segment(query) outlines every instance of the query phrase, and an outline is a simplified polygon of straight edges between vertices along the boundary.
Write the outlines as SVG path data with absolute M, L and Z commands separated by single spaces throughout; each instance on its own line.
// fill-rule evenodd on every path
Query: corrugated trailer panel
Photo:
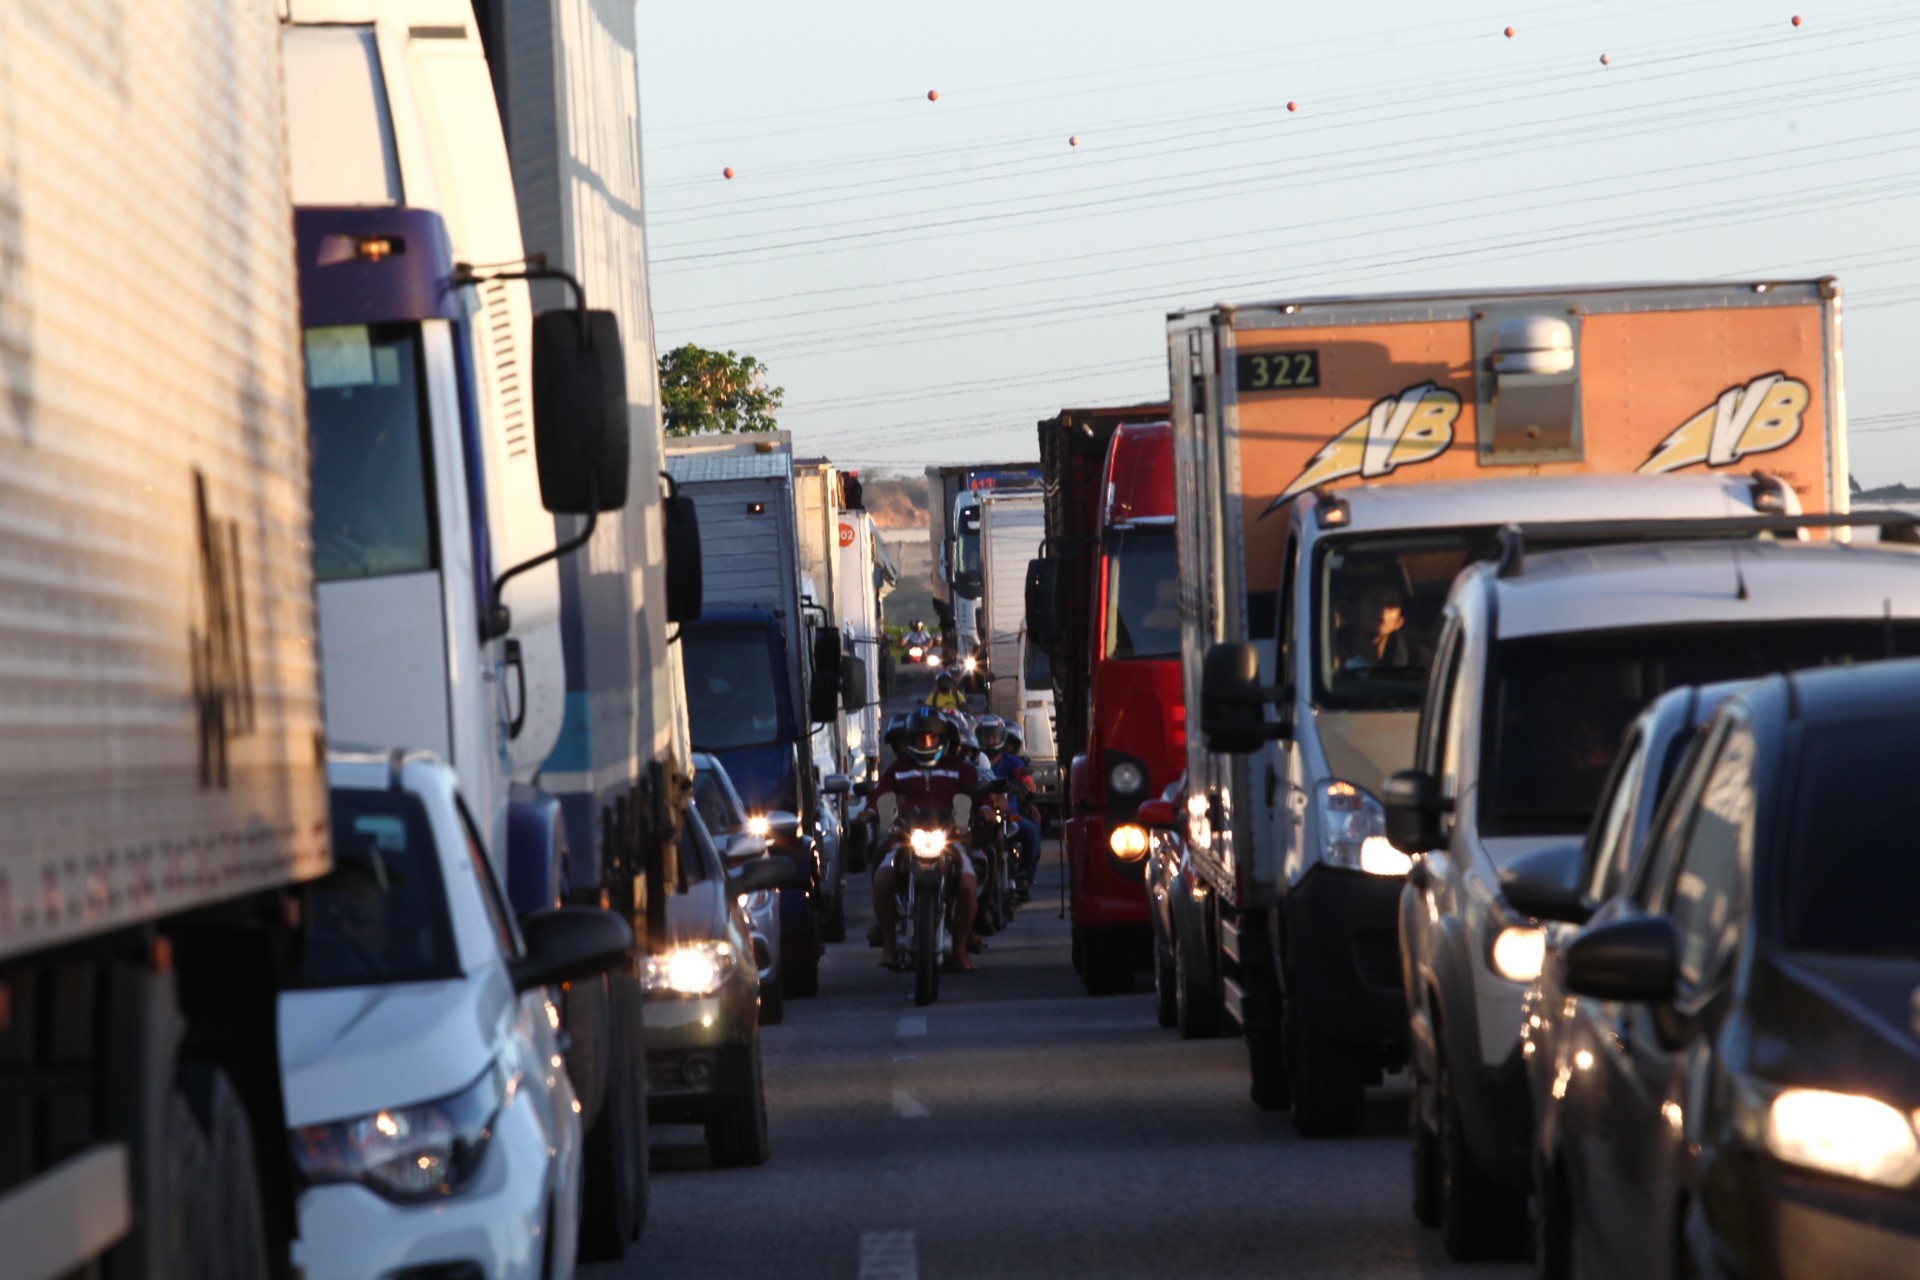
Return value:
M 326 867 L 324 769 L 310 562 L 307 460 L 277 29 L 272 5 L 148 0 L 138 5 L 54 3 L 0 6 L 0 812 L 0 957 L 323 872 Z

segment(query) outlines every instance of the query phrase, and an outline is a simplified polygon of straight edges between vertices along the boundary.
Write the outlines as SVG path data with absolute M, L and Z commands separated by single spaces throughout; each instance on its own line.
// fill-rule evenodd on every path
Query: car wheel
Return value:
M 1161 1028 L 1175 1028 L 1179 1023 L 1179 1005 L 1177 965 L 1170 949 L 1156 937 L 1154 945 L 1154 988 L 1156 1000 L 1156 1021 Z
M 1220 991 L 1209 964 L 1196 953 L 1200 945 L 1191 940 L 1191 932 L 1181 932 L 1174 938 L 1173 955 L 1177 1010 L 1176 1025 L 1182 1039 L 1203 1039 L 1219 1035 L 1223 1012 Z
M 639 1237 L 638 1211 L 643 1195 L 638 1181 L 644 1174 L 644 1146 L 636 1143 L 635 1130 L 639 1130 L 639 1143 L 644 1143 L 644 1086 L 619 1067 L 630 1060 L 630 1049 L 637 1026 L 628 1026 L 627 1009 L 611 976 L 607 981 L 606 1021 L 603 1028 L 611 1043 L 606 1058 L 610 1070 L 605 1083 L 600 1112 L 586 1132 L 583 1146 L 581 1219 L 578 1250 L 583 1261 L 618 1261 L 624 1256 L 626 1244 Z
M 762 982 L 760 990 L 759 1024 L 764 1025 L 778 1025 L 784 1021 L 784 998 L 781 986 L 781 980 L 777 974 L 774 978 Z
M 1342 1136 L 1357 1133 L 1364 1122 L 1366 1073 L 1360 1047 L 1333 1040 L 1316 1030 L 1298 1001 L 1288 1001 L 1284 1018 L 1288 1077 L 1291 1093 L 1294 1128 L 1305 1137 Z
M 1527 1227 L 1525 1198 L 1495 1183 L 1480 1170 L 1467 1147 L 1447 1057 L 1442 1053 L 1438 1065 L 1438 1153 L 1442 1241 L 1450 1257 L 1459 1261 L 1523 1257 Z
M 845 893 L 844 885 L 836 887 L 831 907 L 822 924 L 820 934 L 822 941 L 828 943 L 845 943 L 847 936 Z
M 719 1113 L 705 1123 L 705 1131 L 712 1163 L 718 1167 L 744 1167 L 764 1165 L 771 1156 L 764 1096 L 760 1041 L 757 1034 L 747 1055 L 748 1066 L 745 1077 Z
M 1432 1129 L 1423 1119 L 1421 1101 L 1427 1085 L 1418 1077 L 1417 1069 L 1410 1069 L 1409 1146 L 1413 1217 L 1422 1226 L 1432 1227 L 1439 1225 L 1441 1218 L 1441 1195 L 1438 1144 Z
M 1098 996 L 1127 994 L 1133 990 L 1135 974 L 1130 939 L 1124 932 L 1109 928 L 1085 930 L 1082 945 L 1082 980 L 1089 995 Z
M 1564 1171 L 1556 1163 L 1550 1168 L 1544 1161 L 1536 1160 L 1534 1193 L 1529 1198 L 1530 1224 L 1537 1280 L 1574 1280 L 1573 1239 L 1570 1192 Z

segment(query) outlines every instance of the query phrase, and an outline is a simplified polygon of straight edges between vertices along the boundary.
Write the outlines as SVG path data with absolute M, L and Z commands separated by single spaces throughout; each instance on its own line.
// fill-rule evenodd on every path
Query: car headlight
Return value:
M 1323 844 L 1323 860 L 1330 864 L 1381 876 L 1404 876 L 1411 871 L 1412 857 L 1394 848 L 1386 837 L 1384 811 L 1378 800 L 1362 788 L 1338 779 L 1325 782 L 1314 794 Z
M 912 851 L 916 858 L 929 861 L 939 858 L 945 851 L 948 841 L 945 831 L 933 829 L 913 829 L 909 838 Z
M 307 1184 L 356 1182 L 393 1201 L 411 1202 L 453 1195 L 477 1168 L 491 1136 L 493 1122 L 516 1088 L 516 1079 L 497 1061 L 469 1086 L 445 1098 L 389 1109 L 352 1119 L 294 1128 L 290 1134 L 295 1162 Z
M 771 824 L 765 816 L 754 816 L 747 819 L 746 828 L 748 834 L 758 838 L 765 839 L 771 831 Z
M 642 970 L 642 988 L 645 993 L 696 996 L 712 995 L 735 973 L 738 957 L 730 943 L 720 940 L 686 944 L 647 958 Z
M 1130 794 L 1144 790 L 1147 784 L 1147 778 L 1145 772 L 1140 765 L 1132 761 L 1121 761 L 1112 767 L 1109 774 L 1109 783 L 1112 790 L 1122 794 Z
M 1789 1086 L 1765 1099 L 1765 1086 L 1748 1081 L 1741 1100 L 1749 1109 L 1764 1103 L 1764 1122 L 1759 1126 L 1762 1143 L 1771 1156 L 1793 1165 L 1893 1188 L 1909 1186 L 1920 1173 L 1920 1135 L 1915 1132 L 1920 1119 L 1907 1116 L 1876 1097 Z
M 1138 824 L 1126 823 L 1114 828 L 1109 839 L 1110 848 L 1114 855 L 1124 861 L 1131 862 L 1139 860 L 1146 854 L 1149 844 L 1147 832 Z
M 1545 929 L 1535 926 L 1510 926 L 1502 929 L 1495 937 L 1490 953 L 1490 963 L 1495 972 L 1510 981 L 1518 983 L 1531 983 L 1539 977 L 1544 963 L 1546 940 Z

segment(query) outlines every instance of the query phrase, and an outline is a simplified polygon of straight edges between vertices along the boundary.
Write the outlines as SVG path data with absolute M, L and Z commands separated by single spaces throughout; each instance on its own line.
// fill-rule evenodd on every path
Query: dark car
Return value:
M 1711 721 L 1654 825 L 1641 865 L 1608 918 L 1589 925 L 1552 960 L 1573 1000 L 1552 1067 L 1557 1130 L 1555 1186 L 1565 1221 L 1544 1261 L 1547 1274 L 1626 1277 L 1719 1276 L 1790 1280 L 1920 1275 L 1920 853 L 1920 790 L 1910 774 L 1920 754 L 1920 662 L 1904 661 L 1770 678 L 1731 696 Z
M 1185 834 L 1186 794 L 1184 775 L 1164 791 L 1159 801 L 1142 804 L 1137 822 L 1148 832 L 1145 881 L 1153 939 L 1156 1016 L 1160 1026 L 1177 1029 L 1183 1039 L 1207 1038 L 1219 1034 L 1223 1020 L 1216 939 L 1210 925 L 1205 885 L 1193 866 Z
M 1729 695 L 1743 683 L 1674 688 L 1651 703 L 1629 727 L 1599 798 L 1593 824 L 1584 843 L 1553 847 L 1518 859 L 1502 876 L 1502 893 L 1519 913 L 1546 921 L 1546 948 L 1556 955 L 1587 921 L 1613 918 L 1619 893 L 1637 868 L 1662 797 L 1700 739 L 1700 730 Z M 1529 988 L 1523 1003 L 1521 1048 L 1533 1114 L 1534 1194 L 1530 1197 L 1534 1242 L 1542 1258 L 1563 1257 L 1566 1246 L 1565 1196 L 1559 1158 L 1562 1040 L 1582 1015 L 1562 1015 L 1572 997 L 1563 984 L 1563 969 L 1549 962 Z

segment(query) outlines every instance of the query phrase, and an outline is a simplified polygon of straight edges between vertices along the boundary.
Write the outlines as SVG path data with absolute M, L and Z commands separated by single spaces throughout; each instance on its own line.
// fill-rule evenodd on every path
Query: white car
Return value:
M 562 1280 L 574 1272 L 581 1185 L 581 1125 L 558 1042 L 559 1015 L 548 986 L 606 969 L 626 957 L 632 941 L 630 926 L 609 912 L 573 907 L 531 914 L 524 939 L 489 868 L 451 770 L 429 755 L 334 755 L 328 762 L 335 869 L 311 888 L 309 939 L 297 979 L 278 999 L 279 1048 L 292 1150 L 300 1178 L 295 1266 L 309 1280 L 363 1280 L 396 1272 Z

